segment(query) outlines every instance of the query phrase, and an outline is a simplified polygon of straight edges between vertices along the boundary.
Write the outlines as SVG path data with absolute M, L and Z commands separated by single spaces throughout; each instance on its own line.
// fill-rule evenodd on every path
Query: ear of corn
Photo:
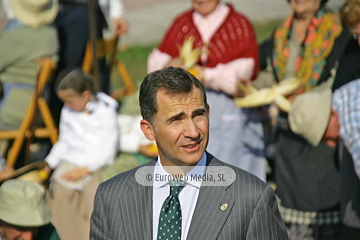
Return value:
M 194 68 L 189 68 L 187 71 L 193 75 L 194 75 L 197 79 L 199 74 L 198 71 Z
M 245 93 L 251 94 L 242 98 L 235 98 L 234 101 L 238 107 L 256 107 L 266 105 L 274 102 L 282 111 L 288 112 L 291 107 L 291 103 L 283 96 L 288 96 L 298 89 L 301 85 L 301 80 L 294 78 L 292 79 L 284 80 L 279 83 L 271 88 L 266 88 L 258 90 L 251 86 L 252 87 L 242 84 L 237 87 Z
M 289 112 L 291 107 L 291 103 L 288 99 L 283 96 L 278 94 L 278 95 L 275 96 L 274 102 L 279 109 L 286 112 Z
M 296 90 L 301 86 L 301 82 L 299 79 L 295 78 L 290 78 L 292 79 L 287 79 L 282 81 L 278 84 L 274 86 L 274 87 L 278 93 L 284 96 L 290 95 L 292 93 Z
M 198 61 L 202 53 L 201 48 L 197 48 L 193 49 L 193 43 L 195 39 L 193 36 L 191 36 L 185 40 L 183 44 L 179 49 L 180 60 L 181 60 L 184 65 L 185 69 L 188 69 L 195 65 Z
M 201 49 L 199 48 L 193 49 L 190 53 L 183 57 L 183 60 L 184 66 L 186 69 L 190 68 L 195 65 L 198 61 L 199 58 L 201 54 Z
M 235 101 L 238 107 L 256 107 L 269 104 L 274 100 L 274 95 L 275 97 L 276 93 L 273 89 L 268 88 L 266 89 L 261 89 L 257 91 L 254 93 L 242 98 L 236 98 Z
M 180 53 L 179 51 L 180 58 L 182 58 L 187 55 L 191 52 L 193 48 L 193 44 L 194 40 L 195 40 L 193 36 L 191 36 L 185 40 L 183 44 L 180 48 Z
M 153 144 L 148 147 L 149 151 L 150 151 L 154 153 L 155 153 L 159 150 L 158 149 L 156 144 Z
M 238 84 L 239 91 L 240 90 L 246 94 L 250 94 L 259 91 L 256 88 L 251 85 L 249 85 L 245 83 L 242 83 Z

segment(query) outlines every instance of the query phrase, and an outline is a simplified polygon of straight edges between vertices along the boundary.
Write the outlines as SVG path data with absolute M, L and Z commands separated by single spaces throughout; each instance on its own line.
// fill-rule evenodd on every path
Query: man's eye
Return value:
M 195 117 L 201 116 L 205 116 L 205 113 L 199 113 L 195 114 Z

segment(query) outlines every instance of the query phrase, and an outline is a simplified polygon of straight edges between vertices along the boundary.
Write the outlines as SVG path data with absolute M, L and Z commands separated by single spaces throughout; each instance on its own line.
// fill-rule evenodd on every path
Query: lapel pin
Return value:
M 221 210 L 224 211 L 227 209 L 228 205 L 226 202 L 224 205 L 223 203 L 220 207 Z

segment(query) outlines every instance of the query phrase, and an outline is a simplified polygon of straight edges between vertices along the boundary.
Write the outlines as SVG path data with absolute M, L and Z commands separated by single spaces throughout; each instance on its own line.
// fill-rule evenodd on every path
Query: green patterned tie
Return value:
M 180 202 L 178 196 L 179 192 L 184 188 L 186 182 L 180 181 L 170 181 L 170 194 L 165 200 L 162 206 L 159 218 L 157 240 L 181 240 L 181 209 Z

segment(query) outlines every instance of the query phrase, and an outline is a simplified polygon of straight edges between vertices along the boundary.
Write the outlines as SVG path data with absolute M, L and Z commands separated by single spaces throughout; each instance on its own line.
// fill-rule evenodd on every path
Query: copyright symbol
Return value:
M 146 177 L 147 180 L 150 181 L 152 180 L 152 174 L 147 174 Z

